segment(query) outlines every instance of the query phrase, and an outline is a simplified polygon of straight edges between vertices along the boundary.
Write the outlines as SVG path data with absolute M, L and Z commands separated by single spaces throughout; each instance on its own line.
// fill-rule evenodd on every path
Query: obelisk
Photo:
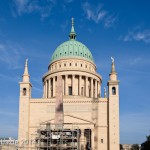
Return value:
M 64 119 L 63 104 L 63 89 L 62 76 L 57 76 L 56 92 L 56 98 L 55 113 L 55 125 L 56 123 L 55 128 L 59 129 L 62 129 L 63 127 Z

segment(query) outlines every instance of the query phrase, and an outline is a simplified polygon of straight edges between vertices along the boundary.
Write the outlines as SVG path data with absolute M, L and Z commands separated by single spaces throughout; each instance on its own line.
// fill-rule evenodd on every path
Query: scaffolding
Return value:
M 44 124 L 41 124 L 39 129 L 37 130 L 36 145 L 36 149 L 39 150 L 79 150 L 80 144 L 80 139 L 81 133 L 80 129 L 76 128 L 78 127 L 74 125 L 69 123 L 64 123 L 62 129 L 58 128 L 56 128 L 56 124 L 53 124 L 48 123 Z

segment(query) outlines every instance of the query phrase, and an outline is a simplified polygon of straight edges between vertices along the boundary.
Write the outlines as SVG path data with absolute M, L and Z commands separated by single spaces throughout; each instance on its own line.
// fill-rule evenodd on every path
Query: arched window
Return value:
M 116 95 L 116 87 L 112 87 L 112 95 Z
M 27 91 L 26 88 L 23 88 L 23 96 L 26 96 Z

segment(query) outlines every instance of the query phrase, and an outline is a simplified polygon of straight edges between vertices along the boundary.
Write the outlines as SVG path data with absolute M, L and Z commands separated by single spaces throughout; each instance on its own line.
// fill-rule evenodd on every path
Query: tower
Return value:
M 119 81 L 117 79 L 117 74 L 115 70 L 115 65 L 114 58 L 111 57 L 112 61 L 111 69 L 111 73 L 109 74 L 110 78 L 110 80 L 108 82 L 108 132 L 109 150 L 119 150 Z
M 30 77 L 28 71 L 28 59 L 26 59 L 24 71 L 24 73 L 22 77 L 22 82 L 18 83 L 20 84 L 20 96 L 19 113 L 19 132 L 18 134 L 19 146 L 24 146 L 22 145 L 24 141 L 28 140 L 29 124 L 29 103 L 31 96 L 31 88 L 32 86 L 30 82 Z

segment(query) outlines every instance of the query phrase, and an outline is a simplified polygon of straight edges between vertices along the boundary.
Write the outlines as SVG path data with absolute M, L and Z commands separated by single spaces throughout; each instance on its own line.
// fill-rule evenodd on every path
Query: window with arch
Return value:
M 112 95 L 116 95 L 116 87 L 112 87 Z
M 26 88 L 23 88 L 23 96 L 26 96 L 27 92 Z

